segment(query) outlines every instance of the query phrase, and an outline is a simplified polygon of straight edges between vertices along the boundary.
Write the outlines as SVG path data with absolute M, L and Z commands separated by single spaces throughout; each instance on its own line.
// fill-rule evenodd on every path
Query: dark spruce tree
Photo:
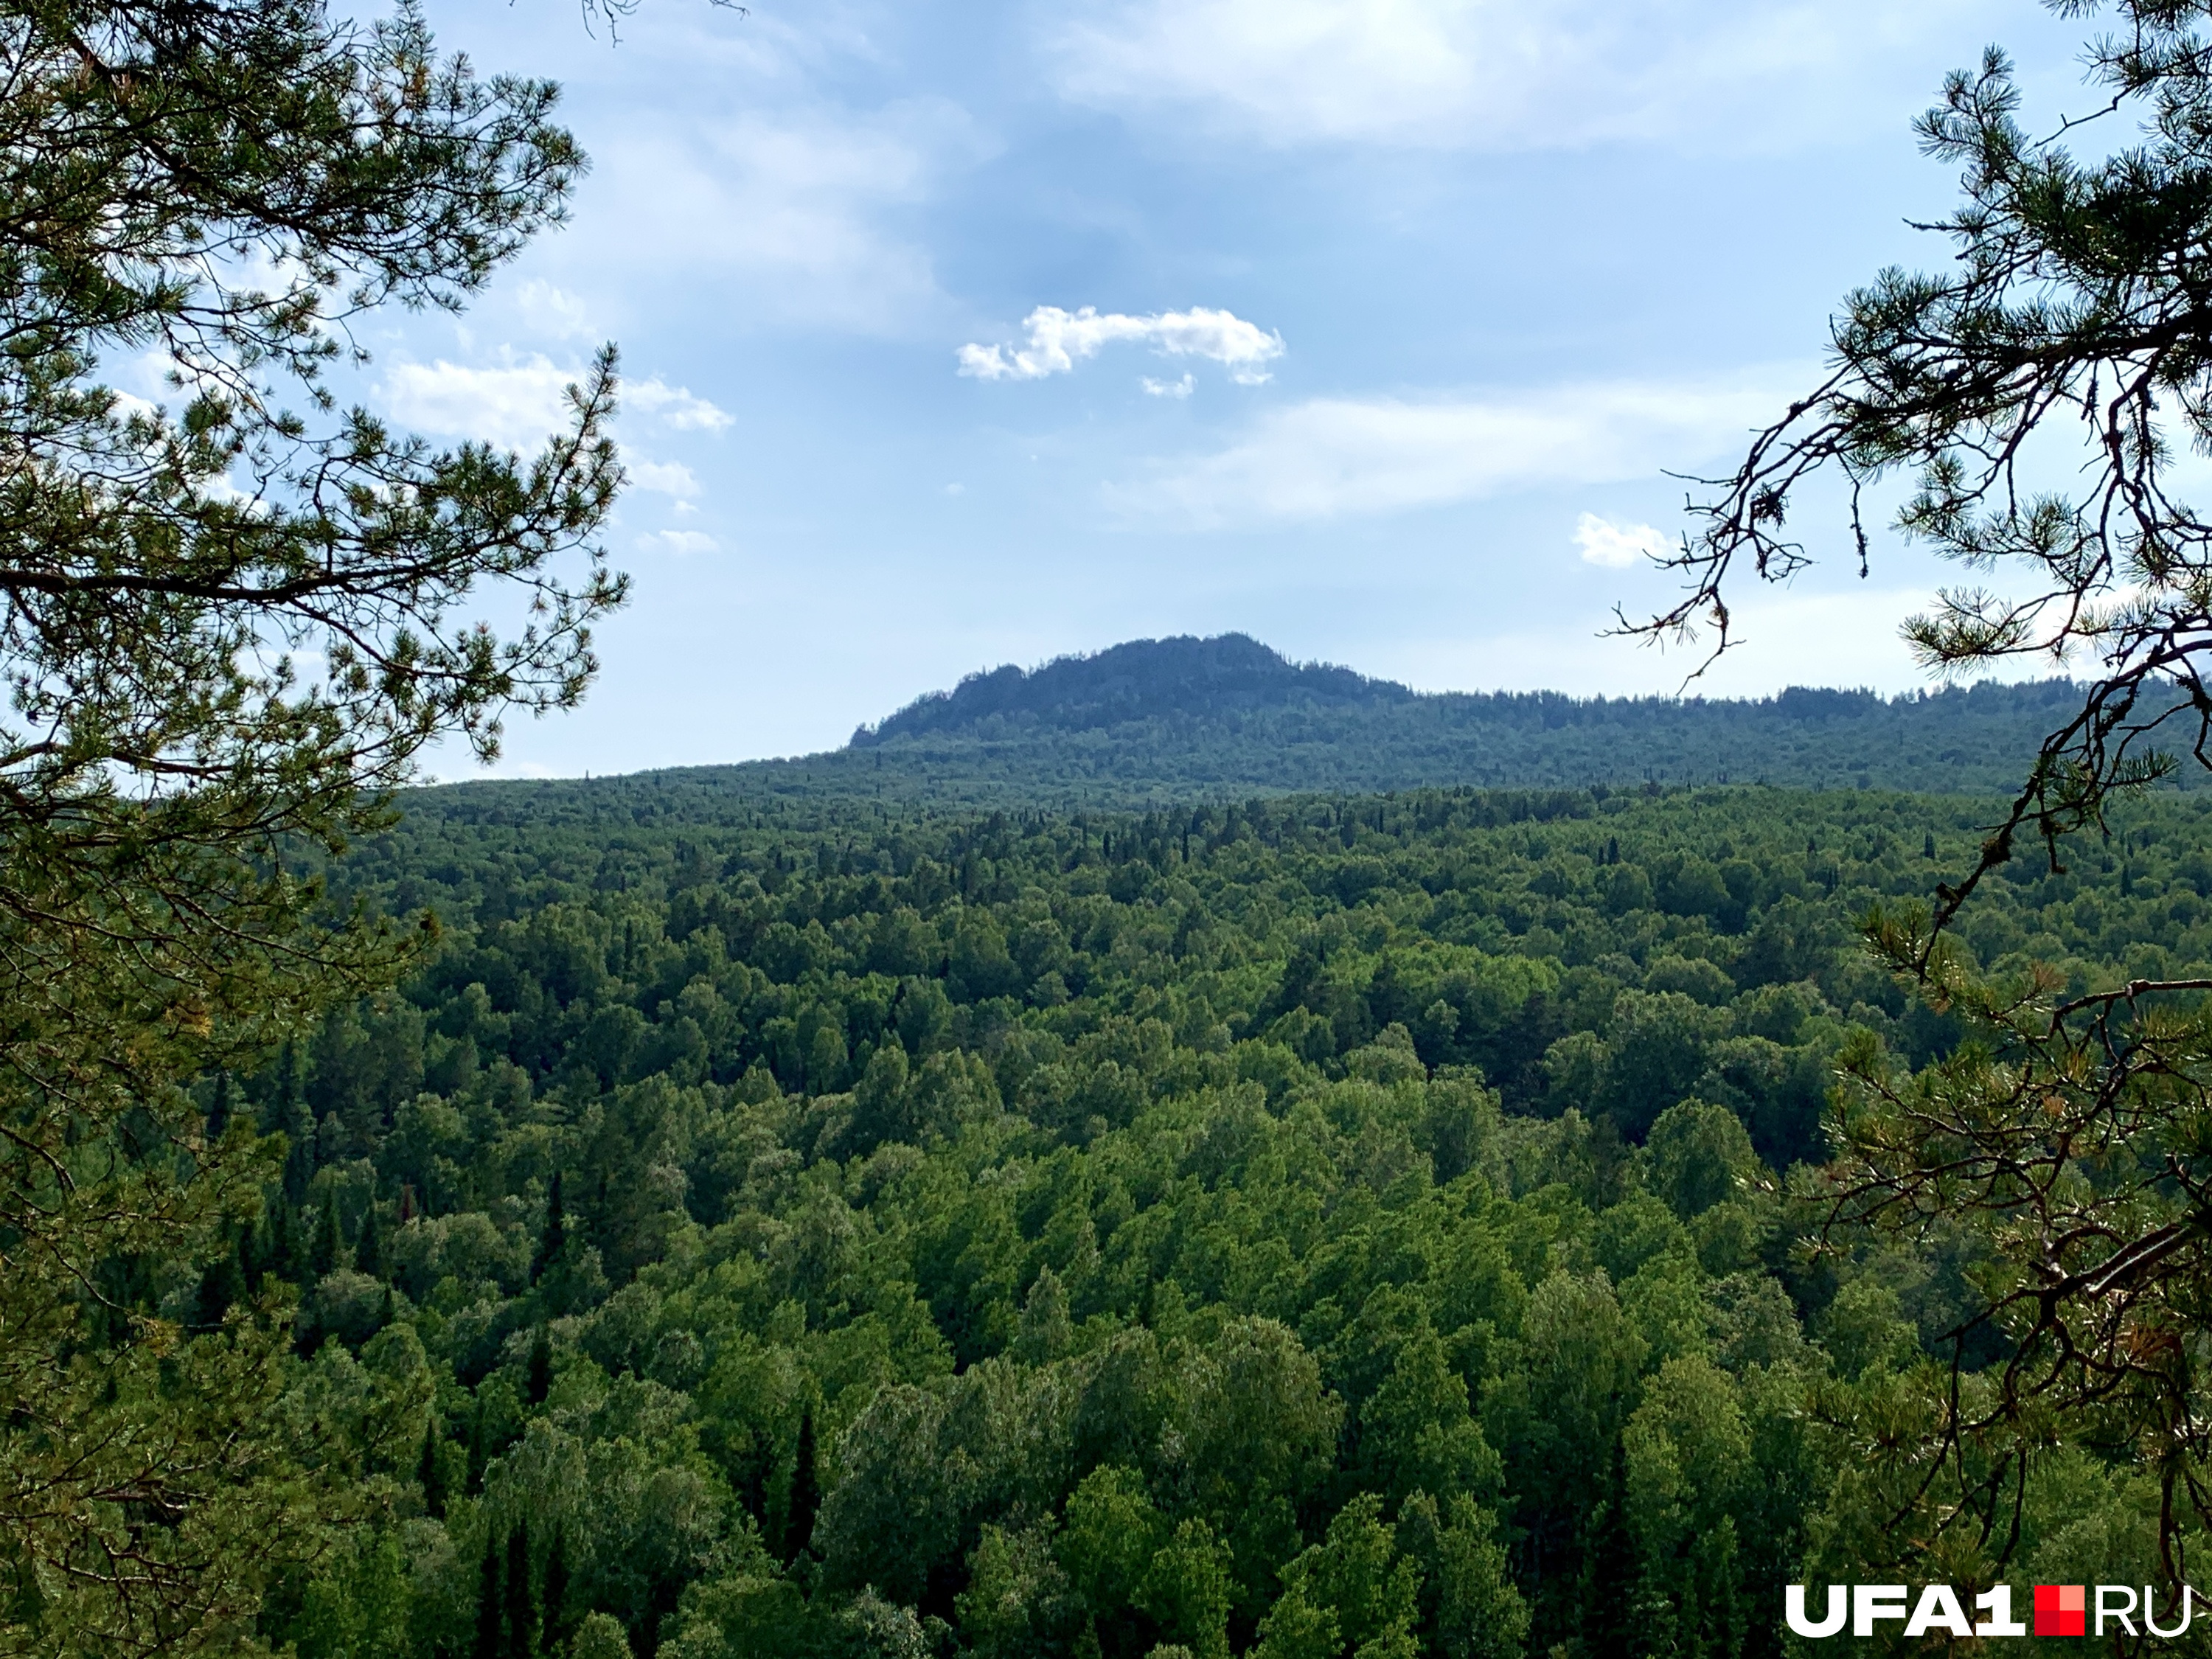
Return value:
M 373 1201 L 368 1205 L 353 1249 L 353 1265 L 356 1270 L 374 1279 L 381 1279 L 387 1278 L 389 1271 L 377 1204 Z
M 217 1072 L 204 1126 L 204 1139 L 210 1146 L 220 1143 L 228 1129 L 234 1103 L 234 1085 L 231 1072 L 226 1068 Z
M 306 1267 L 301 1255 L 298 1213 L 290 1201 L 281 1194 L 264 1204 L 262 1225 L 266 1237 L 260 1254 L 268 1271 L 288 1281 L 298 1283 Z
M 501 1567 L 501 1551 L 498 1541 L 488 1531 L 480 1569 L 471 1659 L 506 1659 L 502 1652 L 503 1617 L 505 1600 Z
M 247 1282 L 236 1237 L 232 1237 L 228 1249 L 204 1271 L 195 1297 L 193 1328 L 199 1333 L 219 1329 L 227 1311 L 246 1296 Z
M 312 1114 L 304 1101 L 295 1098 L 286 1104 L 280 1116 L 280 1127 L 286 1139 L 286 1152 L 283 1172 L 283 1191 L 285 1200 L 295 1208 L 304 1204 L 316 1170 L 317 1140 Z
M 470 1494 L 480 1493 L 490 1450 L 487 1444 L 486 1404 L 480 1394 L 474 1401 L 471 1411 L 466 1464 L 466 1489 Z
M 1583 1567 L 1577 1596 L 1585 1649 L 1592 1654 L 1629 1655 L 1642 1651 L 1645 1610 L 1638 1609 L 1638 1566 L 1635 1537 L 1629 1512 L 1630 1495 L 1624 1444 L 1615 1437 L 1606 1489 L 1590 1513 L 1583 1543 Z
M 417 1462 L 416 1477 L 426 1513 L 434 1519 L 442 1519 L 446 1512 L 447 1494 L 443 1455 L 443 1436 L 434 1413 L 427 1417 L 422 1446 Z
M 518 1522 L 508 1537 L 506 1548 L 504 1595 L 504 1640 L 501 1659 L 532 1659 L 540 1623 L 538 1611 L 532 1594 L 531 1565 L 526 1522 Z
M 811 1543 L 821 1504 L 814 1413 L 810 1407 L 802 1413 L 796 1446 L 787 1505 L 783 1556 L 787 1565 L 795 1562 Z
M 557 1170 L 552 1177 L 548 1192 L 545 1221 L 531 1267 L 531 1283 L 537 1284 L 549 1267 L 558 1261 L 565 1247 L 566 1238 L 562 1176 Z
M 319 1207 L 313 1238 L 308 1255 L 308 1269 L 313 1279 L 319 1279 L 337 1270 L 345 1262 L 345 1250 L 335 1195 L 326 1199 Z
M 567 1614 L 570 1588 L 566 1525 L 556 1522 L 547 1555 L 542 1586 L 543 1614 L 540 1640 L 540 1650 L 548 1656 L 560 1651 L 570 1635 Z
M 543 1404 L 550 1393 L 552 1379 L 552 1354 L 548 1327 L 541 1322 L 536 1328 L 528 1355 L 526 1374 L 526 1394 L 532 1404 Z

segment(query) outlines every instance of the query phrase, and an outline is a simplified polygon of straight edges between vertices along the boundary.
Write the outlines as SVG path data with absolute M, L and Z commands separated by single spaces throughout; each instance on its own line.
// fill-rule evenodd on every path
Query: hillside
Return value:
M 608 811 L 738 822 L 774 800 L 865 799 L 914 805 L 1126 807 L 1318 792 L 1382 792 L 1423 787 L 1571 787 L 1747 782 L 1798 788 L 1850 787 L 1991 794 L 2015 787 L 2043 736 L 2073 710 L 2076 691 L 2069 681 L 1975 685 L 1887 698 L 1870 691 L 1793 688 L 1763 700 L 1574 697 L 1559 693 L 1425 694 L 1338 666 L 1295 664 L 1244 635 L 1134 641 L 1029 670 L 1005 665 L 914 701 L 834 751 L 790 759 L 678 769 L 583 783 L 462 785 L 471 811 Z
M 953 691 L 927 694 L 876 726 L 855 732 L 851 747 L 872 748 L 906 738 L 959 735 L 993 738 L 1048 732 L 1083 732 L 1149 720 L 1213 720 L 1284 708 L 1335 710 L 1400 708 L 1420 700 L 1410 688 L 1332 665 L 1297 665 L 1245 635 L 1231 634 L 1203 639 L 1187 636 L 1126 642 L 1095 653 L 1059 658 L 1032 672 L 1011 665 L 967 677 Z

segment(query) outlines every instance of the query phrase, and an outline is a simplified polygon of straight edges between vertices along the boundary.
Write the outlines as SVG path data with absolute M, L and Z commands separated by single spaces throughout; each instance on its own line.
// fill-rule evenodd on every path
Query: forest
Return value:
M 1422 693 L 1228 636 L 1162 640 L 969 677 L 817 757 L 598 779 L 425 787 L 428 770 L 499 763 L 510 725 L 577 706 L 632 582 L 611 560 L 626 483 L 619 350 L 580 356 L 539 447 L 407 429 L 371 365 L 408 366 L 405 313 L 452 319 L 571 209 L 588 163 L 550 81 L 441 47 L 416 5 L 353 18 L 313 0 L 53 0 L 0 20 L 0 1659 L 1796 1659 L 1784 1587 L 1908 1584 L 1976 1599 L 2111 1585 L 2188 1610 L 2212 1536 L 2212 527 L 2183 498 L 2211 439 L 2212 11 L 2200 0 L 2113 0 L 2077 58 L 2103 110 L 2024 125 L 2022 82 L 2001 50 L 1948 78 L 1916 135 L 1960 179 L 1933 275 L 1886 268 L 1813 336 L 1826 375 L 1689 497 L 1663 610 L 1622 630 L 1707 654 L 1741 643 L 1742 601 L 1833 548 L 1897 592 L 1893 532 L 1972 574 L 1902 628 L 1940 689 L 1900 696 L 1794 687 L 1757 700 Z M 1942 1624 L 1871 1632 L 1876 1650 L 1978 1641 L 1955 1599 Z M 723 630 L 738 652 L 777 621 L 767 586 Z M 631 0 L 588 0 L 581 23 L 611 41 Z M 647 372 L 630 414 L 692 398 Z M 727 697 L 705 663 L 684 717 Z
M 1041 811 L 938 815 L 763 801 L 744 823 L 532 816 L 469 790 L 434 792 L 342 866 L 356 901 L 437 916 L 402 991 L 343 1006 L 258 1070 L 196 1085 L 209 1137 L 263 1137 L 270 1181 L 212 1259 L 150 1272 L 138 1292 L 199 1345 L 288 1316 L 295 1368 L 283 1400 L 356 1498 L 321 1551 L 270 1584 L 258 1628 L 301 1656 L 796 1654 L 1340 1656 L 1779 1653 L 1784 1583 L 1931 1572 L 1891 1522 L 1887 1426 L 1930 1364 L 1993 1364 L 2002 1337 L 1972 1323 L 1981 1247 L 1967 1228 L 1804 1243 L 1840 1055 L 1856 1045 L 1923 1068 L 1962 1036 L 1868 957 L 1857 927 L 1870 908 L 1919 904 L 1977 842 L 1987 803 L 1912 795 L 1651 789 L 1310 797 L 1092 817 Z M 2143 799 L 2063 874 L 2022 857 L 1978 896 L 1963 938 L 1992 974 L 2053 963 L 2074 989 L 2212 969 L 2212 816 L 2172 794 Z M 2057 1447 L 2018 1495 L 2016 1565 L 2042 1581 L 2145 1583 L 2158 1559 L 2157 1480 L 2094 1447 Z
M 1450 787 L 1625 787 L 1737 782 L 1802 788 L 1870 787 L 1996 793 L 2016 786 L 2047 732 L 2080 705 L 2081 690 L 2070 679 L 1981 680 L 1886 697 L 1872 691 L 1794 686 L 1762 698 L 1574 696 L 1557 692 L 1426 693 L 1327 665 L 1294 663 L 1248 635 L 1134 641 L 1026 670 L 1010 665 L 976 673 L 859 729 L 845 748 L 791 758 L 680 769 L 640 781 L 650 809 L 715 812 L 724 795 L 748 803 L 764 792 L 799 800 L 863 797 L 934 805 L 1141 807 L 1194 796 L 1226 801 L 1261 793 L 1368 793 Z

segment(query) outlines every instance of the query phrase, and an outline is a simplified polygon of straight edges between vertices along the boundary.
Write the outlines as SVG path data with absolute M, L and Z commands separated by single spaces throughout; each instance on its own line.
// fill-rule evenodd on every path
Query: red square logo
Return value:
M 2086 1587 L 2081 1585 L 2038 1585 L 2034 1587 L 2034 1633 L 2039 1636 L 2079 1637 L 2086 1634 Z

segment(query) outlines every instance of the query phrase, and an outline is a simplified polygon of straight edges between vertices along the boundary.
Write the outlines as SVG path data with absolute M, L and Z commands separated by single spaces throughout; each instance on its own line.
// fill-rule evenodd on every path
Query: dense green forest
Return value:
M 1143 806 L 1171 799 L 1227 801 L 1255 794 L 1484 786 L 1623 786 L 1738 781 L 1788 787 L 2001 792 L 2016 787 L 2045 736 L 2080 707 L 2081 691 L 2069 681 L 1972 684 L 1888 699 L 1868 691 L 1795 688 L 1760 700 L 1574 697 L 1558 693 L 1424 694 L 1333 666 L 1293 664 L 1245 635 L 1133 641 L 1028 672 L 1011 666 L 971 676 L 953 690 L 925 697 L 856 734 L 845 749 L 793 759 L 685 769 L 642 780 L 641 800 L 714 814 L 769 799 L 864 798 L 947 805 Z
M 441 52 L 416 6 L 354 20 L 307 0 L 18 6 L 0 33 L 4 171 L 0 771 L 0 1655 L 8 1659 L 1796 1659 L 1784 1586 L 1922 1586 L 1915 1623 L 1954 1647 L 2027 1585 L 2126 1589 L 2146 1633 L 2089 1632 L 2131 1656 L 2182 1607 L 2181 1652 L 2212 1650 L 2212 1620 L 2189 1621 L 2212 1504 L 2212 795 L 2150 748 L 2212 756 L 2212 538 L 2167 469 L 2211 441 L 2203 224 L 2212 122 L 2205 0 L 2118 0 L 2083 63 L 2130 131 L 2076 156 L 2077 122 L 2026 119 L 2003 53 L 1948 78 L 1918 137 L 1963 174 L 1939 273 L 1882 272 L 1833 319 L 1828 376 L 1689 502 L 1679 593 L 1647 641 L 1725 640 L 1747 581 L 1804 569 L 1815 478 L 1837 481 L 1863 575 L 1888 552 L 1858 507 L 1910 476 L 1894 527 L 1977 574 L 1905 628 L 1918 658 L 1955 678 L 2065 661 L 2090 679 L 1901 696 L 1795 689 L 1755 702 L 1437 696 L 1280 657 L 1243 636 L 1158 641 L 966 680 L 807 760 L 575 783 L 412 789 L 433 754 L 495 762 L 507 720 L 574 708 L 629 580 L 614 568 L 618 353 L 594 354 L 537 453 L 432 441 L 345 403 L 400 310 L 458 312 L 570 205 L 586 163 L 546 81 Z M 2084 465 L 2054 495 L 2014 471 L 2077 415 Z M 103 381 L 167 368 L 161 404 Z
M 200 1083 L 210 1135 L 282 1137 L 283 1171 L 224 1255 L 140 1288 L 202 1342 L 297 1302 L 298 1375 L 285 1401 L 361 1500 L 320 1559 L 272 1584 L 259 1628 L 307 1659 L 375 1654 L 1174 1656 L 1776 1654 L 1781 1584 L 1905 1562 L 1919 1541 L 1886 1534 L 1885 1422 L 1907 1407 L 1902 1381 L 1977 1305 L 1970 1236 L 1868 1237 L 1814 1261 L 1789 1172 L 1825 1155 L 1821 1120 L 1838 1054 L 1856 1042 L 1923 1066 L 1960 1036 L 1868 960 L 1854 927 L 1870 905 L 1911 905 L 1969 855 L 1990 808 L 1972 799 L 1733 789 L 1307 797 L 1129 816 L 785 809 L 720 825 L 444 791 L 342 866 L 358 899 L 441 918 L 402 994 L 346 1006 L 258 1073 Z M 2212 969 L 2212 817 L 2179 796 L 2143 803 L 2063 875 L 2015 860 L 1977 902 L 1964 936 L 1993 969 L 2049 960 L 2076 987 Z M 2021 1493 L 2016 1565 L 2043 1578 L 2144 1583 L 2155 1564 L 2156 1482 L 2124 1462 L 2058 1450 Z

